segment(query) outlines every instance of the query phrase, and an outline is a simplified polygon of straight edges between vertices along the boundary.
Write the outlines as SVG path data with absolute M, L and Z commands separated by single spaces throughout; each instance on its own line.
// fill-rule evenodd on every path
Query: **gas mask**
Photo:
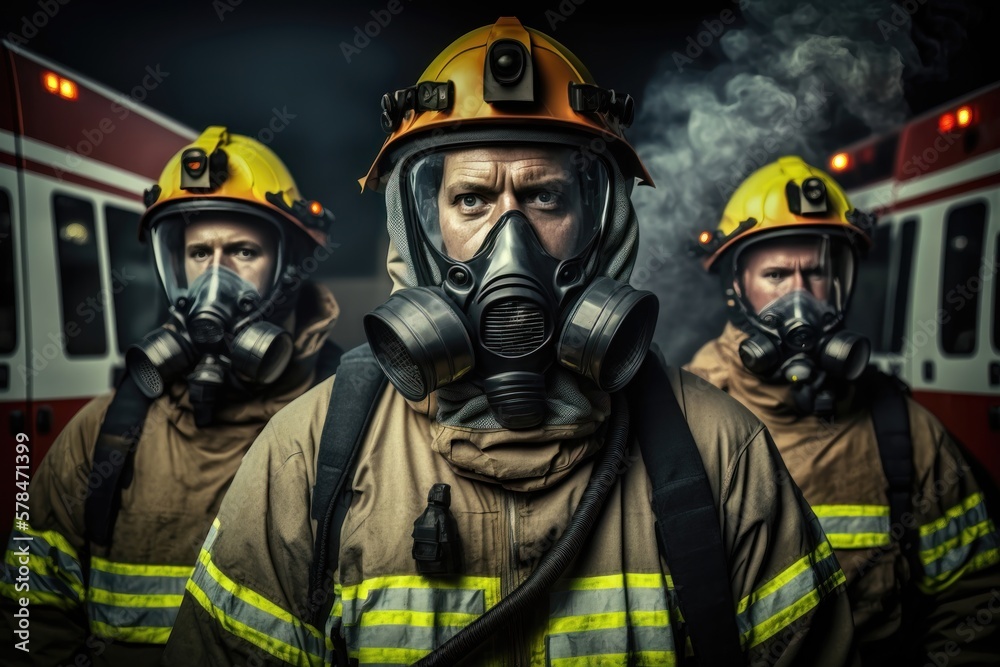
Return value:
M 804 413 L 826 414 L 832 411 L 834 399 L 833 383 L 856 380 L 868 365 L 871 343 L 862 335 L 843 329 L 843 314 L 853 277 L 853 257 L 848 248 L 823 237 L 811 246 L 794 244 L 788 247 L 805 249 L 807 259 L 802 267 L 787 263 L 788 253 L 782 253 L 782 246 L 764 246 L 757 249 L 775 254 L 735 260 L 739 267 L 739 301 L 745 317 L 744 330 L 750 335 L 739 347 L 740 360 L 750 372 L 768 381 L 791 383 L 797 408 Z M 750 299 L 786 289 L 796 281 L 799 273 L 805 274 L 804 285 L 784 292 L 754 312 Z
M 244 218 L 223 219 L 216 216 L 203 224 L 186 225 L 177 220 L 158 222 L 151 230 L 154 254 L 171 307 L 172 321 L 148 334 L 126 352 L 126 366 L 141 391 L 150 399 L 160 396 L 172 382 L 186 376 L 198 426 L 211 424 L 213 411 L 224 387 L 248 390 L 273 383 L 284 372 L 294 352 L 291 334 L 273 321 L 287 315 L 287 309 L 276 306 L 288 296 L 279 289 L 282 245 L 279 225 Z
M 500 426 L 515 430 L 541 425 L 546 415 L 546 372 L 555 362 L 595 382 L 603 391 L 614 392 L 627 384 L 641 365 L 652 338 L 658 307 L 655 295 L 594 274 L 609 211 L 607 168 L 598 160 L 584 169 L 567 169 L 566 155 L 538 160 L 530 184 L 517 182 L 526 172 L 509 171 L 497 181 L 495 172 L 477 182 L 477 178 L 495 168 L 499 173 L 518 160 L 494 162 L 483 156 L 462 164 L 460 151 L 451 165 L 442 152 L 418 158 L 407 173 L 409 198 L 406 227 L 413 255 L 425 258 L 423 286 L 401 289 L 364 318 L 365 331 L 378 362 L 399 393 L 417 402 L 437 389 L 459 380 L 470 380 L 482 389 Z M 505 179 L 514 197 L 507 199 L 496 184 Z M 514 201 L 518 208 L 498 208 Z

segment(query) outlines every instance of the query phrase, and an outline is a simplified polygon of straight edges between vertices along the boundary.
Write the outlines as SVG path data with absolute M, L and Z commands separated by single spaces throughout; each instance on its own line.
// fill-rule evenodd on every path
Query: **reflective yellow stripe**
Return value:
M 831 545 L 835 549 L 858 549 L 888 546 L 891 542 L 891 536 L 887 533 L 827 533 L 827 537 Z
M 156 576 L 188 578 L 193 570 L 193 566 L 157 565 L 125 563 L 112 561 L 97 557 L 91 557 L 91 568 L 112 574 L 139 576 Z
M 740 601 L 737 610 L 745 627 L 741 632 L 741 639 L 748 649 L 765 641 L 818 605 L 827 594 L 846 582 L 846 578 L 834 556 L 829 542 L 823 541 L 814 552 L 801 558 L 777 576 Z M 776 594 L 780 591 L 795 595 L 794 601 L 777 608 L 765 619 L 746 627 L 753 620 L 747 613 L 754 604 L 774 604 L 775 597 L 768 600 L 768 596 Z M 781 591 L 792 582 L 796 582 L 792 587 Z M 763 611 L 773 611 L 764 606 Z
M 213 618 L 217 619 L 226 631 L 252 644 L 274 656 L 288 663 L 305 667 L 322 664 L 324 660 L 320 657 L 313 656 L 304 651 L 256 630 L 225 614 L 215 606 L 203 591 L 196 585 L 192 579 L 187 582 L 187 590 L 195 599 Z
M 946 541 L 933 548 L 925 550 L 920 552 L 920 557 L 923 564 L 927 565 L 942 558 L 945 554 L 958 547 L 966 545 L 971 543 L 980 537 L 990 534 L 994 529 L 992 520 L 988 519 L 973 526 L 966 528 L 958 535 L 953 538 Z
M 13 600 L 17 600 L 20 598 L 27 598 L 31 604 L 35 604 L 51 606 L 60 609 L 67 610 L 75 608 L 79 606 L 79 602 L 56 593 L 37 591 L 38 590 L 17 591 L 13 583 L 0 582 L 0 595 Z
M 644 611 L 635 610 L 628 612 L 629 625 L 636 627 L 662 627 L 668 625 L 670 622 L 669 610 Z
M 918 585 L 923 592 L 930 595 L 934 595 L 948 588 L 965 574 L 974 572 L 996 564 L 1000 562 L 1000 548 L 992 548 L 977 555 L 960 567 L 935 577 L 924 576 Z
M 55 531 L 37 531 L 29 527 L 20 531 L 25 534 L 43 539 L 50 545 L 71 556 L 79 562 L 79 557 L 76 550 L 70 544 L 61 534 Z
M 456 589 L 467 589 L 488 590 L 497 583 L 498 579 L 487 577 L 462 577 L 430 580 L 418 575 L 387 576 L 368 579 L 356 585 L 342 587 L 341 596 L 343 600 L 367 599 L 370 591 L 382 589 L 402 588 L 451 590 Z
M 548 664 L 552 667 L 599 667 L 603 665 L 614 666 L 627 665 L 639 667 L 673 667 L 676 663 L 676 657 L 673 652 L 663 651 L 640 651 L 627 654 L 619 654 L 590 655 L 577 657 L 557 658 L 550 660 Z
M 552 634 L 559 633 L 581 632 L 586 631 L 626 627 L 626 612 L 610 612 L 606 613 L 596 613 L 578 616 L 566 616 L 549 619 L 548 632 Z
M 84 598 L 83 570 L 76 556 L 76 552 L 62 535 L 54 531 L 38 531 L 25 526 L 24 530 L 16 528 L 11 531 L 6 553 L 0 564 L 0 595 L 14 599 L 25 598 L 36 604 L 51 606 L 61 609 L 70 609 L 79 605 Z M 19 584 L 23 588 L 26 583 L 27 590 L 16 590 Z
M 111 638 L 116 640 L 137 643 L 165 644 L 171 632 L 171 627 L 122 627 L 91 620 L 90 625 L 91 632 L 100 637 Z
M 812 505 L 812 508 L 817 517 L 840 516 L 889 516 L 890 510 L 889 506 L 875 505 Z
M 422 658 L 430 653 L 430 650 L 414 649 L 374 648 L 363 648 L 358 651 L 354 651 L 350 652 L 350 657 L 357 659 L 362 664 L 376 663 L 383 664 L 394 664 L 411 665 L 417 662 Z
M 263 611 L 293 626 L 300 626 L 315 637 L 322 640 L 324 636 L 310 625 L 302 622 L 296 617 L 249 588 L 242 587 L 231 580 L 212 563 L 210 554 L 203 549 L 199 556 L 199 560 L 213 580 L 217 582 L 221 587 L 235 597 L 258 609 Z M 186 590 L 190 590 L 190 579 Z
M 579 578 L 563 583 L 561 588 L 557 583 L 553 590 L 596 590 L 620 588 L 624 586 L 632 588 L 661 588 L 665 582 L 668 588 L 673 588 L 672 576 L 660 573 L 627 573 Z
M 817 588 L 812 590 L 805 596 L 801 598 L 794 604 L 775 615 L 763 623 L 756 626 L 752 631 L 753 639 L 752 647 L 765 641 L 818 605 L 822 598 L 838 586 L 846 583 L 846 575 L 839 569 Z
M 890 507 L 882 505 L 818 505 L 812 505 L 813 513 L 821 520 L 821 524 L 830 543 L 833 548 L 847 550 L 888 546 L 891 542 L 889 518 Z
M 428 612 L 404 610 L 373 610 L 365 612 L 361 617 L 359 624 L 363 627 L 378 625 L 409 625 L 419 627 L 464 626 L 476 619 L 479 615 L 453 612 Z
M 921 537 L 927 536 L 945 527 L 953 520 L 957 518 L 983 501 L 983 495 L 978 492 L 971 495 L 957 505 L 947 510 L 943 516 L 932 522 L 920 526 L 919 533 Z
M 804 556 L 769 581 L 741 600 L 737 607 L 737 614 L 746 611 L 754 603 L 779 589 L 797 575 L 812 567 L 813 564 L 822 560 L 832 554 L 832 548 L 828 542 L 822 542 L 814 552 Z
M 88 591 L 87 599 L 92 602 L 125 607 L 155 608 L 160 607 L 179 607 L 183 598 L 182 595 L 158 594 L 125 594 L 91 587 Z

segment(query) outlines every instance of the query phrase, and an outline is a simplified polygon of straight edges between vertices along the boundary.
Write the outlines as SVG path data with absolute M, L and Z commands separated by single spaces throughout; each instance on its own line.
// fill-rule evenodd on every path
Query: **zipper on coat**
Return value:
M 512 492 L 501 490 L 501 497 L 500 542 L 499 549 L 501 555 L 500 582 L 501 596 L 505 598 L 523 582 L 519 565 L 519 527 L 517 506 L 515 496 Z M 533 614 L 517 616 L 508 626 L 507 631 L 508 639 L 506 643 L 508 648 L 504 653 L 503 663 L 515 667 L 530 667 L 530 653 L 526 633 L 528 629 L 523 621 L 526 617 L 531 618 Z M 498 642 L 498 647 L 502 644 Z

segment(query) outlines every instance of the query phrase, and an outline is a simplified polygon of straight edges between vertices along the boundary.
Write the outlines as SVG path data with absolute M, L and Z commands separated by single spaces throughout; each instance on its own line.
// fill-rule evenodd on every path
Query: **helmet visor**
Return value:
M 583 165 L 573 161 L 574 149 L 564 145 L 548 144 L 526 144 L 507 146 L 467 146 L 444 149 L 420 156 L 410 164 L 405 176 L 410 201 L 409 215 L 415 218 L 427 242 L 446 257 L 460 261 L 469 260 L 479 252 L 490 230 L 505 213 L 516 210 L 521 212 L 529 221 L 547 253 L 559 260 L 574 258 L 583 253 L 600 234 L 607 223 L 610 186 L 607 169 L 601 160 L 587 160 Z
M 149 234 L 158 272 L 170 303 L 176 305 L 178 299 L 187 295 L 188 289 L 199 276 L 214 267 L 223 267 L 232 271 L 256 288 L 262 298 L 268 298 L 282 272 L 284 241 L 281 226 L 263 215 L 207 210 L 194 211 L 178 211 L 166 214 L 154 222 Z

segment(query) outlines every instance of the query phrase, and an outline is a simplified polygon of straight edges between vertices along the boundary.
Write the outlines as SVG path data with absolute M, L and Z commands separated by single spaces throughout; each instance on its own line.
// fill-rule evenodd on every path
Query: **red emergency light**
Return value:
M 42 83 L 46 91 L 60 96 L 65 99 L 73 101 L 78 98 L 78 88 L 76 83 L 70 79 L 60 76 L 50 71 L 45 71 L 42 76 Z
M 850 164 L 850 157 L 845 151 L 834 155 L 830 161 L 830 166 L 833 171 L 839 172 L 847 169 Z
M 938 128 L 941 133 L 949 132 L 957 128 L 967 128 L 975 122 L 975 108 L 969 105 L 965 105 L 958 108 L 956 111 L 943 113 L 938 119 Z

